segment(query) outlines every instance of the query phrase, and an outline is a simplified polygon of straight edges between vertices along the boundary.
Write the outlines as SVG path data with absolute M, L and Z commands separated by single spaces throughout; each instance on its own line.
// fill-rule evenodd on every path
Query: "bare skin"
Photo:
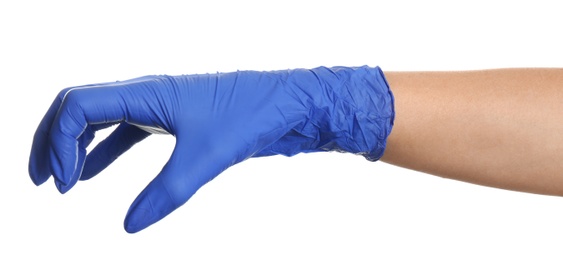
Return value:
M 395 97 L 396 120 L 382 161 L 407 168 L 439 176 L 492 187 L 541 194 L 563 196 L 563 69 L 532 68 L 520 69 L 515 68 L 472 71 L 440 72 L 384 72 Z

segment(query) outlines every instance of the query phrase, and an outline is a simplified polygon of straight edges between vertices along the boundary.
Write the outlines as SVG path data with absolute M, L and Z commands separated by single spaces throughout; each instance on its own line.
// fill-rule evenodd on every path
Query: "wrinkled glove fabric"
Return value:
M 64 194 L 80 179 L 88 179 L 96 175 L 135 144 L 153 133 L 168 133 L 176 137 L 176 145 L 168 162 L 154 180 L 143 190 L 130 207 L 125 220 L 125 229 L 129 232 L 136 232 L 158 221 L 183 204 L 203 185 L 231 166 L 249 158 L 282 154 L 288 156 L 304 152 L 335 151 L 359 154 L 371 161 L 376 161 L 383 155 L 387 138 L 391 131 L 394 117 L 393 97 L 380 67 L 326 67 L 273 71 L 241 71 L 226 73 L 171 76 L 164 75 L 143 77 L 124 81 L 96 84 L 69 88 L 60 92 L 40 124 L 34 137 L 30 158 L 29 171 L 31 178 L 37 186 L 54 176 L 56 186 Z M 93 139 L 96 131 L 116 124 L 120 125 L 87 155 L 86 149 Z

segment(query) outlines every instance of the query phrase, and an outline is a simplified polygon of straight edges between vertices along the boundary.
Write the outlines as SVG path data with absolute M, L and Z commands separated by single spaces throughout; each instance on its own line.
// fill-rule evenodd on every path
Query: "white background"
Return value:
M 186 74 L 247 69 L 262 70 L 341 65 L 345 66 L 380 65 L 384 70 L 454 70 L 508 67 L 563 67 L 563 16 L 558 2 L 534 1 L 286 1 L 277 2 L 257 1 L 161 1 L 147 2 L 92 1 L 86 4 L 75 1 L 1 1 L 0 6 L 0 125 L 0 259 L 218 259 L 326 259 L 562 259 L 563 252 L 563 198 L 513 192 L 469 184 L 402 169 L 380 162 L 370 163 L 358 156 L 330 153 L 251 159 L 231 168 L 201 189 L 189 202 L 158 223 L 137 234 L 126 234 L 121 223 L 131 202 L 160 169 L 170 155 L 174 140 L 172 136 L 153 136 L 139 144 L 94 179 L 80 183 L 64 196 L 58 193 L 51 179 L 38 188 L 28 179 L 27 164 L 34 131 L 58 90 L 70 86 L 127 79 L 148 74 Z

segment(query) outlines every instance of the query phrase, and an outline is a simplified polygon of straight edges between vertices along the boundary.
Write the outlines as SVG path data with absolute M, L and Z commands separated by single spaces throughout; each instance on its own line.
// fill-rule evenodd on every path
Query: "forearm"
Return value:
M 495 70 L 448 72 L 384 72 L 395 98 L 396 119 L 394 127 L 389 137 L 383 161 L 400 166 L 440 176 L 493 187 L 543 194 L 563 195 L 563 69 L 499 69 Z

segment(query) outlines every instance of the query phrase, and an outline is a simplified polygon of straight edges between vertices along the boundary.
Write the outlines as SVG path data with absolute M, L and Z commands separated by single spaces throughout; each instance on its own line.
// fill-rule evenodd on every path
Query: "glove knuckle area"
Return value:
M 63 101 L 69 92 L 72 92 L 70 91 L 74 89 L 77 87 L 68 87 L 66 88 L 65 88 L 59 91 L 59 93 L 57 95 L 57 99 L 61 102 Z
M 61 133 L 66 135 L 70 137 L 77 138 L 83 134 L 87 127 L 87 123 L 84 117 L 84 114 L 79 100 L 73 92 L 75 91 L 71 91 L 67 93 L 59 110 L 58 115 L 53 125 L 53 130 L 57 130 Z
M 62 99 L 63 105 L 68 104 L 76 104 L 81 102 L 83 98 L 81 97 L 84 96 L 84 95 L 81 90 L 82 89 L 76 88 L 71 88 L 67 90 L 62 97 Z

